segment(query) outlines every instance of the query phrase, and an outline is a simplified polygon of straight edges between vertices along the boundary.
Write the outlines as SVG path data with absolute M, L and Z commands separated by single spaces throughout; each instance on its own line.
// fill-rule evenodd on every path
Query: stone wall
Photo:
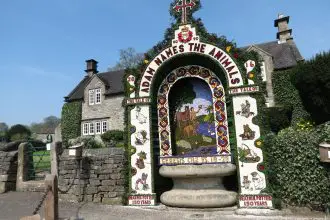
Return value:
M 61 156 L 59 156 L 59 195 L 60 199 L 71 201 L 85 201 L 108 204 L 122 204 L 125 191 L 125 178 L 126 180 L 125 172 L 127 168 L 124 150 L 119 148 L 108 148 L 104 149 L 97 149 L 83 150 L 82 167 L 80 175 L 80 187 L 79 184 L 79 162 L 68 155 L 68 150 L 64 150 Z
M 18 151 L 5 152 L 1 151 L 0 152 L 0 193 L 3 193 L 10 190 L 15 190 L 16 185 L 17 169 L 17 159 Z

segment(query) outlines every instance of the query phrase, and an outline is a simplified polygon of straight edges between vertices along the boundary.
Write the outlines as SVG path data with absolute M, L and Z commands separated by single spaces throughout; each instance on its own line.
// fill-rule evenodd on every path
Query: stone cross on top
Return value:
M 182 11 L 182 24 L 186 24 L 187 22 L 187 10 L 190 9 L 191 9 L 196 6 L 196 4 L 194 0 L 189 0 L 189 2 L 188 4 L 188 0 L 178 0 L 176 5 L 174 6 L 174 10 L 178 12 Z

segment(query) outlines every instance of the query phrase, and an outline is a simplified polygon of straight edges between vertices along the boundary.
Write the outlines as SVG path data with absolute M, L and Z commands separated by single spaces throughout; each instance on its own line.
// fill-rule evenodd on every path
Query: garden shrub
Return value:
M 319 124 L 330 121 L 330 56 L 330 52 L 319 54 L 316 57 L 304 63 L 297 66 L 294 70 L 295 74 L 291 77 L 294 84 L 298 90 L 303 104 L 306 110 L 311 113 L 312 120 Z
M 101 137 L 103 141 L 104 142 L 112 145 L 112 144 L 116 146 L 120 143 L 124 141 L 124 132 L 120 130 L 110 130 L 101 135 Z M 121 145 L 118 147 L 122 147 Z
M 61 124 L 61 129 L 63 144 L 66 147 L 68 147 L 68 141 L 75 138 L 79 137 L 81 133 L 81 127 L 80 123 L 81 117 L 82 107 L 81 102 L 69 102 L 71 103 L 66 103 L 64 104 L 62 109 Z
M 330 165 L 320 162 L 319 155 L 319 144 L 330 138 L 330 122 L 307 130 L 296 130 L 291 127 L 280 131 L 277 136 L 273 135 L 268 135 L 265 140 L 264 152 L 267 159 L 268 190 L 272 193 L 274 198 L 280 200 L 285 204 L 296 206 L 306 206 L 318 210 L 323 210 L 329 205 L 330 197 Z
M 23 125 L 19 124 L 18 124 L 11 126 L 7 133 L 7 135 L 10 141 L 15 141 L 26 140 L 31 136 L 31 132 L 28 128 Z
M 118 148 L 125 148 L 125 143 L 123 142 L 118 142 L 120 143 L 116 143 L 115 146 Z
M 73 146 L 74 145 L 82 143 L 84 144 L 84 148 L 87 149 L 91 149 L 104 148 L 105 146 L 102 142 L 98 141 L 94 136 L 82 136 L 78 138 L 77 138 L 72 141 L 70 141 L 69 145 Z

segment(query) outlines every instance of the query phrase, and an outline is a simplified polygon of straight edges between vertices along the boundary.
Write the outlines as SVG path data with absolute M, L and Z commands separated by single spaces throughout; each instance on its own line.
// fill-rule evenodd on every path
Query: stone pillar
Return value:
M 28 168 L 27 147 L 27 143 L 22 143 L 19 145 L 18 152 L 18 164 L 17 175 L 16 190 L 19 191 L 21 190 L 22 185 L 24 181 L 27 181 L 28 177 Z
M 57 176 L 55 175 L 47 175 L 45 181 L 45 188 L 50 190 L 49 191 L 47 194 L 45 201 L 45 220 L 57 220 L 58 218 L 58 187 Z
M 58 159 L 59 149 L 60 145 L 58 143 L 54 142 L 52 142 L 51 145 L 51 149 L 50 153 L 51 159 L 51 174 L 54 175 L 58 176 Z

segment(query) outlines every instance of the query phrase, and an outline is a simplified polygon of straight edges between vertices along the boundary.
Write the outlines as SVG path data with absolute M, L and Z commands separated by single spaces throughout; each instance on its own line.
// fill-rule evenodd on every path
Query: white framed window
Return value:
M 96 89 L 95 92 L 95 104 L 101 104 L 101 89 L 99 88 L 100 89 Z
M 101 89 L 99 88 L 97 89 L 93 89 L 89 90 L 89 105 L 100 104 L 101 104 Z
M 265 62 L 262 62 L 260 67 L 261 71 L 262 80 L 265 82 L 267 80 L 266 71 Z
M 84 123 L 83 126 L 83 135 L 88 135 L 89 133 L 89 124 L 88 123 Z
M 96 129 L 96 134 L 101 134 L 101 121 L 100 123 L 99 121 L 95 123 L 96 127 L 95 125 Z
M 95 103 L 95 90 L 93 89 L 91 90 L 89 90 L 89 105 L 94 105 Z
M 89 124 L 89 135 L 94 135 L 94 123 L 92 122 L 90 123 Z
M 103 121 L 102 124 L 102 133 L 105 133 L 106 132 L 108 128 L 107 127 L 107 121 Z

